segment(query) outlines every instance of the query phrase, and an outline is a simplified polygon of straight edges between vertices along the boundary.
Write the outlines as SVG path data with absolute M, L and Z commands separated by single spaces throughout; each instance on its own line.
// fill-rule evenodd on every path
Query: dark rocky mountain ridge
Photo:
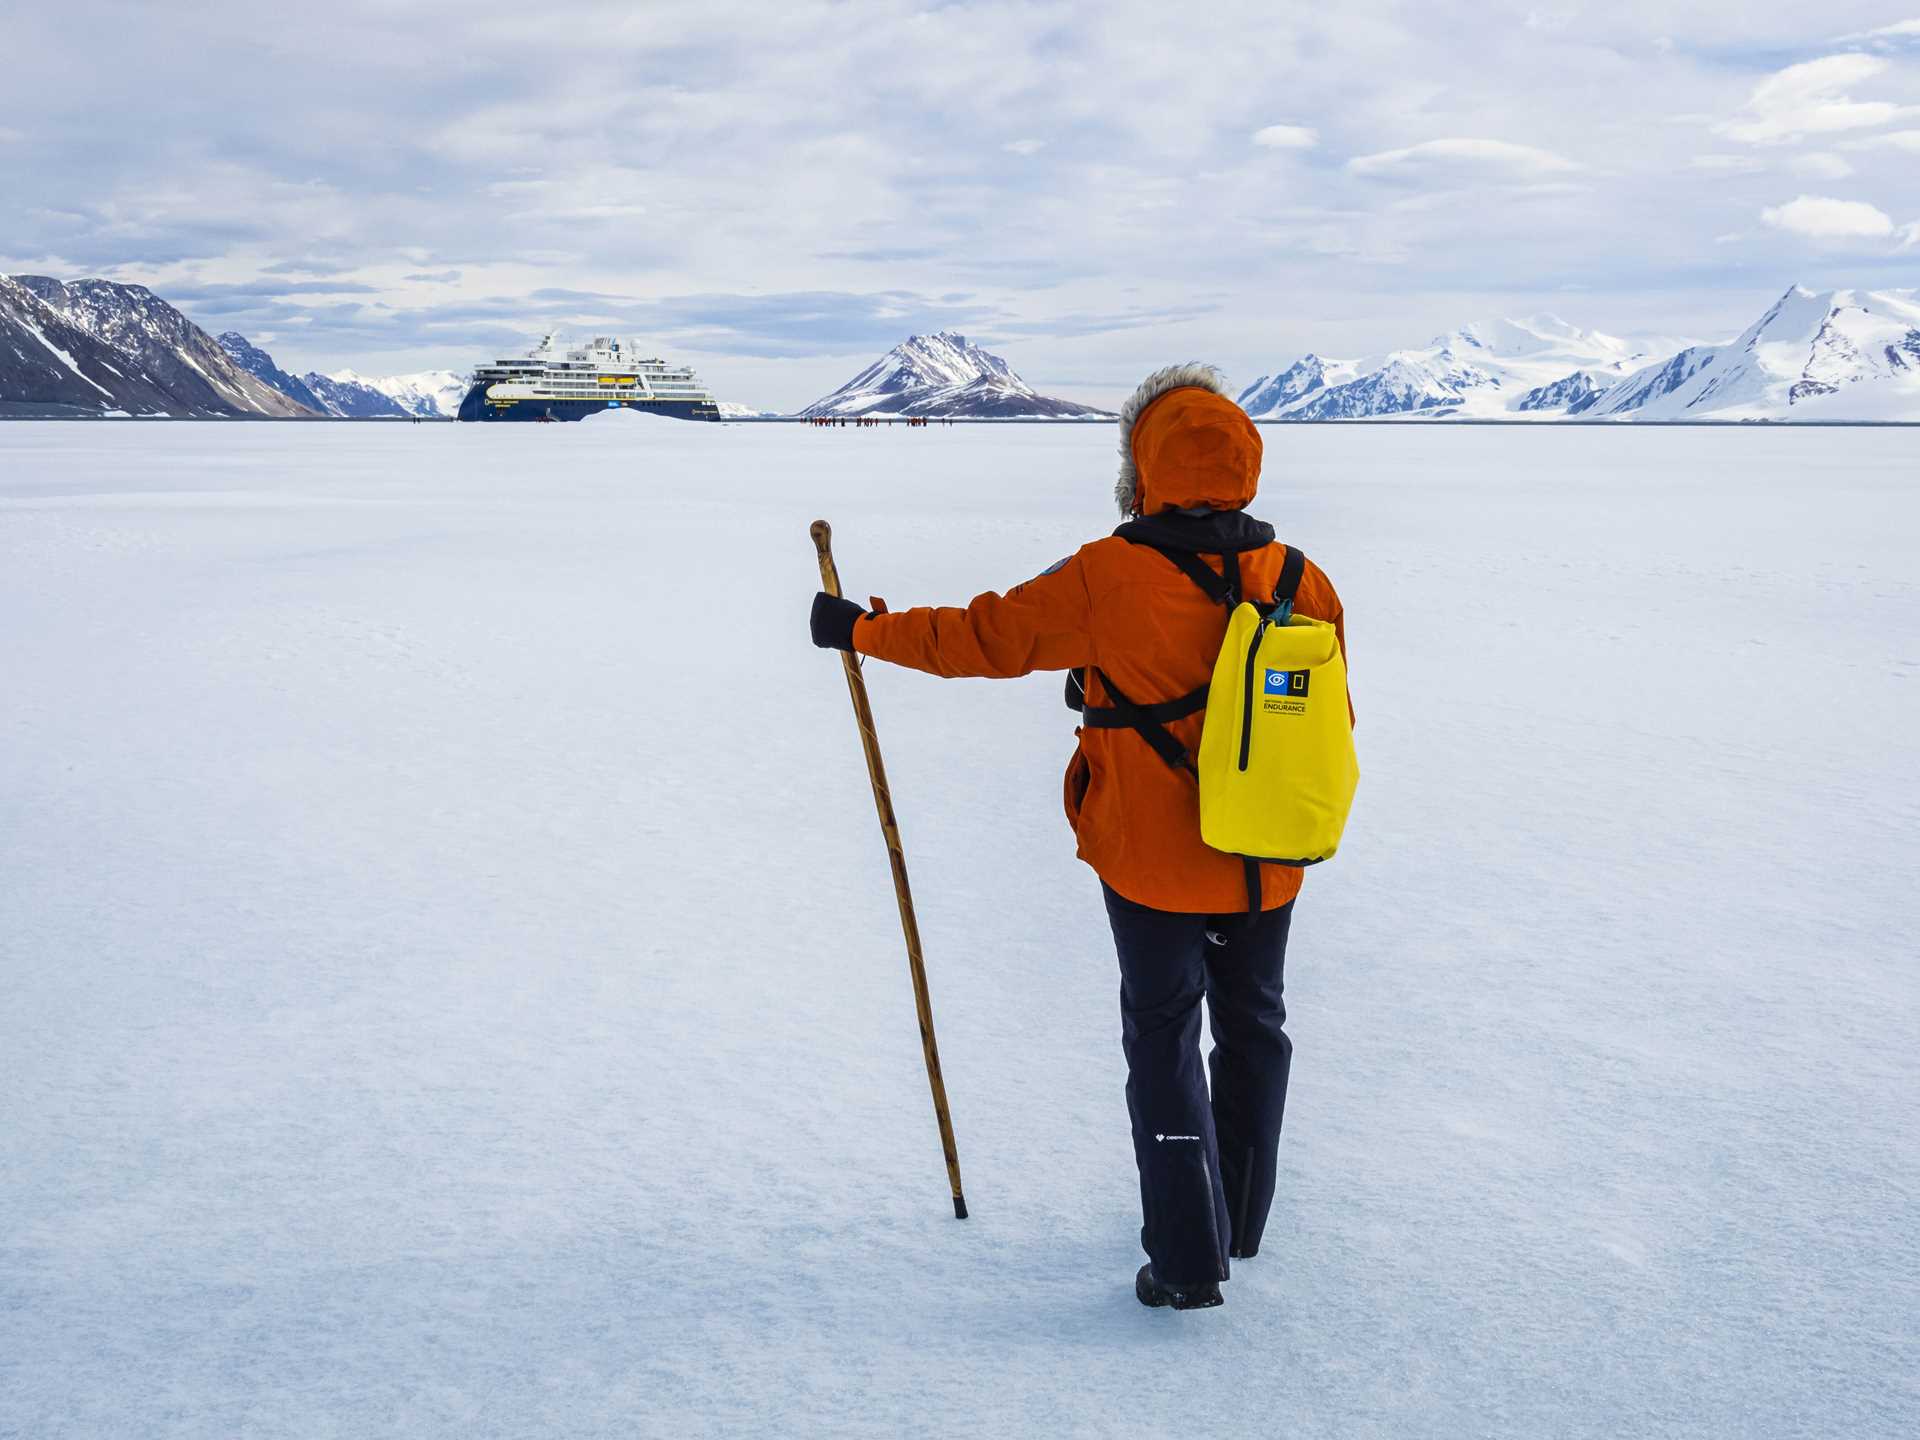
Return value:
M 313 410 L 237 365 L 219 343 L 146 287 L 90 278 L 66 283 L 44 275 L 0 276 L 0 414 L 57 416 L 122 415 L 312 417 Z

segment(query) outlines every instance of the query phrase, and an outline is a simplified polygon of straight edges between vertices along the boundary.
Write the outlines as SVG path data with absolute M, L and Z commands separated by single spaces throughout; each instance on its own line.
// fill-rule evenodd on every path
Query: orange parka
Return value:
M 1237 406 L 1211 388 L 1185 384 L 1149 398 L 1126 429 L 1121 502 L 1143 519 L 1082 548 L 1044 573 L 1002 594 L 982 594 L 964 608 L 923 608 L 864 616 L 855 625 L 852 644 L 861 653 L 941 676 L 1015 677 L 1037 670 L 1099 669 L 1136 705 L 1174 700 L 1208 684 L 1229 614 L 1146 540 L 1196 552 L 1214 570 L 1237 563 L 1243 596 L 1262 601 L 1271 597 L 1287 548 L 1241 509 L 1257 489 L 1261 451 L 1259 433 Z M 1247 909 L 1249 892 L 1242 860 L 1208 847 L 1201 838 L 1195 778 L 1165 762 L 1136 731 L 1123 728 L 1081 728 L 1065 780 L 1065 805 L 1082 857 L 1114 891 L 1135 902 L 1161 910 L 1221 914 Z M 1342 604 L 1324 573 L 1309 560 L 1296 595 L 1296 612 L 1333 623 L 1345 650 Z M 1293 900 L 1301 885 L 1299 868 L 1261 865 L 1259 901 L 1269 910 Z M 1191 752 L 1198 752 L 1204 712 L 1173 721 L 1167 728 Z M 1091 670 L 1085 700 L 1090 708 L 1114 703 Z

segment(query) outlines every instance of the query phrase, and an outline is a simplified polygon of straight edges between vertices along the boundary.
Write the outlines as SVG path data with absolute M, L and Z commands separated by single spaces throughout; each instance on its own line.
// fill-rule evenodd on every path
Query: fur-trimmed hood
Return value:
M 1257 488 L 1262 447 L 1258 430 L 1230 397 L 1224 375 L 1213 366 L 1192 362 L 1162 368 L 1143 380 L 1119 412 L 1120 464 L 1114 496 L 1123 517 L 1179 508 L 1239 509 L 1251 501 Z

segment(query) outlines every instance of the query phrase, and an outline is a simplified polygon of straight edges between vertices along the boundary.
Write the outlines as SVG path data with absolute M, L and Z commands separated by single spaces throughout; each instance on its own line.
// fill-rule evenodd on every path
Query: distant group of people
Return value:
M 884 425 L 890 428 L 896 422 L 891 418 L 861 417 L 810 417 L 810 423 L 816 427 L 844 427 L 851 424 L 857 427 L 876 427 Z M 902 417 L 901 423 L 909 427 L 924 427 L 937 422 L 931 417 L 910 417 Z M 939 418 L 937 423 L 950 427 L 954 422 L 949 418 Z

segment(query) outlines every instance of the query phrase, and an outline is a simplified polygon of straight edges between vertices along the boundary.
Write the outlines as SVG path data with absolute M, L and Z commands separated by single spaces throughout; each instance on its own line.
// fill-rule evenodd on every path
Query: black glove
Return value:
M 855 602 L 820 591 L 815 594 L 810 617 L 810 630 L 813 643 L 819 648 L 834 648 L 851 652 L 853 648 L 852 639 L 855 622 L 867 612 Z

